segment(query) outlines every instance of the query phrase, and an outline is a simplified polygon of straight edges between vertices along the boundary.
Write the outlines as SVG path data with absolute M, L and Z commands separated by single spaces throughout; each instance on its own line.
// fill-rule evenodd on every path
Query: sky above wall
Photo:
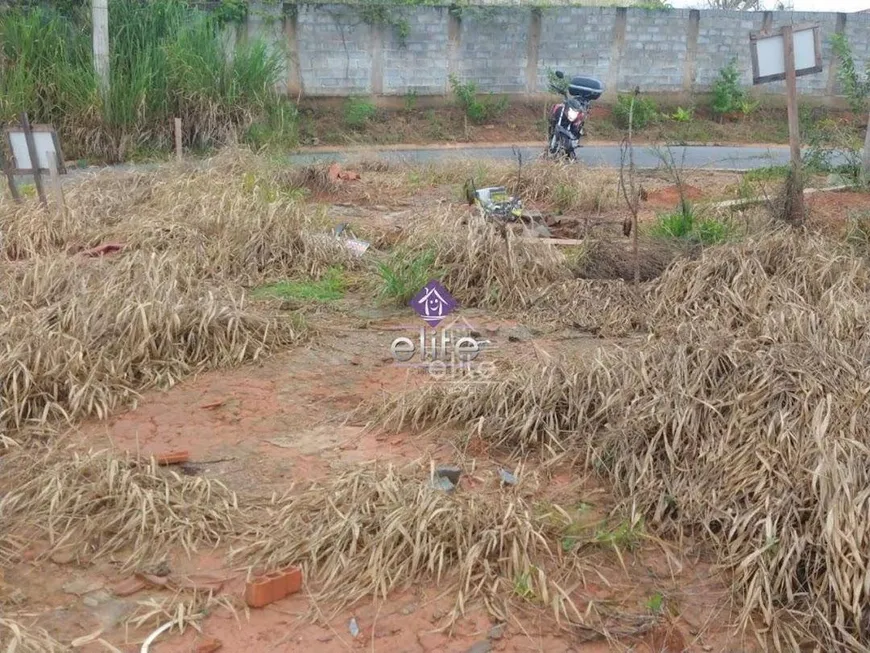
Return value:
M 841 12 L 852 12 L 870 9 L 870 0 L 793 0 L 793 10 L 800 11 Z M 707 5 L 702 0 L 672 0 L 671 3 L 674 7 L 685 8 L 702 8 Z M 776 3 L 775 0 L 762 0 L 764 9 L 773 9 Z

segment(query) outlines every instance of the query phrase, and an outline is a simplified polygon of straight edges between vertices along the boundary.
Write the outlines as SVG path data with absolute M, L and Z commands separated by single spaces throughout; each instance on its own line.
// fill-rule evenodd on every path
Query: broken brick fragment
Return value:
M 132 595 L 141 590 L 146 588 L 147 583 L 140 578 L 132 576 L 115 584 L 110 588 L 113 594 L 119 597 L 124 597 Z
M 105 243 L 90 249 L 79 252 L 81 256 L 92 258 L 118 252 L 124 249 L 125 245 L 121 243 Z
M 222 642 L 215 638 L 206 638 L 197 643 L 195 649 L 194 648 L 195 653 L 213 653 L 222 647 Z

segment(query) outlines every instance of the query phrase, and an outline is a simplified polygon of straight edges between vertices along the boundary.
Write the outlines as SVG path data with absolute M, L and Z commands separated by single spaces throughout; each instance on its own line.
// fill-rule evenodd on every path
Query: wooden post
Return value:
M 57 154 L 53 152 L 46 152 L 46 156 L 48 160 L 49 164 L 50 177 L 54 196 L 55 210 L 58 216 L 62 216 L 65 206 L 59 173 Z
M 91 0 L 92 8 L 93 52 L 94 67 L 101 89 L 104 94 L 108 92 L 110 81 L 110 70 L 109 66 L 110 56 L 109 52 L 108 7 L 108 0 Z
M 42 181 L 42 177 L 35 142 L 27 114 L 24 111 L 21 115 L 21 125 L 24 133 L 31 165 L 34 181 L 40 201 L 43 205 L 47 205 L 47 202 Z
M 795 224 L 802 224 L 804 220 L 804 204 L 801 167 L 801 156 L 799 126 L 799 118 L 793 35 L 793 30 L 791 24 L 782 28 L 787 96 L 787 106 L 792 175 L 792 195 L 791 200 L 792 214 L 790 218 Z
M 862 160 L 863 164 L 864 184 L 870 184 L 870 115 L 868 115 L 868 120 L 865 137 L 863 155 Z
M 181 118 L 174 118 L 175 136 L 175 141 L 177 160 L 180 162 L 183 158 L 182 139 L 181 122 Z
M 3 170 L 7 180 L 13 200 L 16 202 L 20 202 L 21 198 L 13 175 L 10 161 L 6 157 L 4 152 L 0 148 L 0 163 L 2 163 Z

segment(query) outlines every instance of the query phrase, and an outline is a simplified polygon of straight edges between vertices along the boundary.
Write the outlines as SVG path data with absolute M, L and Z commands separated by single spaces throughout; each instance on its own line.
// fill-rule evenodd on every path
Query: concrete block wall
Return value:
M 583 75 L 598 78 L 607 84 L 611 65 L 617 9 L 612 7 L 592 8 L 581 8 L 573 7 L 554 11 L 542 10 L 540 20 L 540 36 L 536 69 L 536 90 L 545 92 L 548 82 L 548 71 L 561 69 L 568 74 Z
M 448 88 L 449 44 L 447 24 L 449 10 L 445 7 L 408 7 L 396 12 L 409 26 L 408 34 L 403 40 L 395 30 L 388 27 L 380 28 L 384 39 L 383 64 L 383 83 L 381 95 L 404 95 L 410 93 L 421 95 L 443 95 Z
M 843 32 L 849 40 L 857 66 L 862 70 L 870 59 L 870 14 L 783 12 L 736 12 L 713 10 L 679 10 L 657 11 L 611 7 L 534 7 L 517 5 L 515 0 L 482 0 L 479 6 L 452 12 L 448 6 L 392 6 L 388 10 L 392 19 L 401 19 L 408 28 L 403 35 L 394 25 L 368 22 L 358 6 L 311 1 L 279 14 L 282 25 L 275 29 L 274 22 L 248 25 L 248 36 L 259 35 L 270 40 L 280 39 L 288 52 L 287 79 L 281 90 L 305 97 L 343 97 L 353 95 L 400 96 L 413 92 L 420 96 L 451 96 L 449 77 L 475 82 L 480 92 L 532 96 L 547 93 L 547 71 L 561 69 L 570 75 L 587 75 L 603 80 L 609 96 L 638 87 L 645 93 L 689 94 L 708 91 L 723 67 L 735 57 L 745 86 L 751 86 L 750 31 L 792 23 L 819 23 L 821 30 L 824 71 L 797 79 L 800 94 L 832 99 L 841 94 L 829 37 Z M 756 86 L 758 93 L 784 94 L 783 82 Z

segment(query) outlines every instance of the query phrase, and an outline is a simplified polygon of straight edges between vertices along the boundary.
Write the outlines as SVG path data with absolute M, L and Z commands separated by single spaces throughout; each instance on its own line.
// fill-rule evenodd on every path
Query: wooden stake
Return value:
M 25 137 L 35 184 L 40 201 L 43 205 L 47 205 L 47 202 L 44 189 L 42 182 L 42 177 L 34 139 L 27 114 L 24 111 L 21 115 L 21 124 Z
M 181 118 L 174 118 L 175 130 L 175 140 L 177 160 L 181 162 L 183 157 L 182 144 Z
M 870 115 L 868 115 L 868 120 L 865 137 L 863 155 L 862 159 L 864 179 L 865 184 L 870 184 Z
M 58 161 L 57 154 L 53 152 L 46 152 L 46 157 L 49 162 L 50 177 L 54 196 L 55 210 L 58 216 L 62 216 L 65 206 L 58 166 Z
M 13 200 L 16 202 L 21 202 L 21 198 L 13 175 L 10 161 L 6 157 L 4 152 L 0 148 L 0 163 L 2 163 L 3 170 L 7 180 Z
M 792 25 L 782 27 L 787 94 L 787 105 L 792 174 L 792 215 L 788 217 L 796 224 L 801 225 L 804 220 L 804 200 L 802 190 L 801 159 L 797 91 L 793 34 Z

